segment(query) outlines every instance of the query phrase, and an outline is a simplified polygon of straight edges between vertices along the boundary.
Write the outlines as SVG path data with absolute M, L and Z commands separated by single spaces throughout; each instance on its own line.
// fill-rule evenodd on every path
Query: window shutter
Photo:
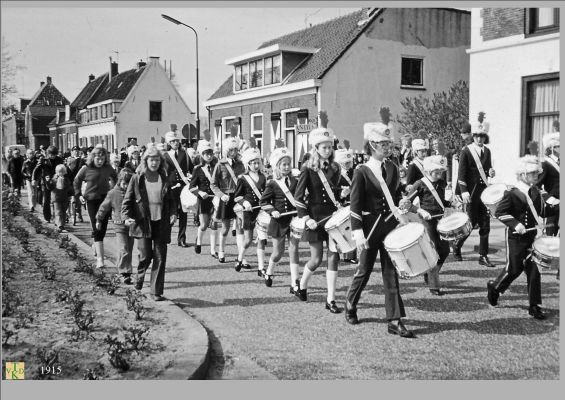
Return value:
M 271 121 L 274 121 L 281 120 L 281 113 L 279 112 L 275 113 L 271 113 Z
M 222 126 L 222 121 L 221 119 L 217 119 L 216 121 L 215 119 L 215 126 Z

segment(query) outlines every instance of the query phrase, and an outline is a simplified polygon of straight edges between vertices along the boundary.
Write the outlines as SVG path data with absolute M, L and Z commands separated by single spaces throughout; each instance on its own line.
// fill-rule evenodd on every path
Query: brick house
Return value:
M 236 127 L 244 139 L 254 137 L 265 158 L 274 147 L 277 139 L 283 139 L 288 147 L 293 149 L 295 163 L 308 149 L 308 132 L 318 124 L 318 115 L 321 110 L 327 111 L 329 119 L 328 126 L 333 129 L 339 141 L 348 139 L 353 149 L 362 150 L 363 123 L 377 119 L 380 106 L 388 106 L 394 115 L 401 112 L 400 101 L 406 97 L 431 94 L 448 88 L 458 80 L 468 80 L 469 66 L 466 50 L 470 43 L 470 12 L 455 9 L 407 8 L 371 8 L 358 11 L 263 43 L 258 49 L 226 60 L 226 64 L 232 66 L 234 72 L 205 103 L 208 110 L 213 142 L 218 144 Z
M 17 144 L 21 144 L 28 147 L 29 143 L 25 131 L 25 113 L 20 111 L 11 114 L 11 115 L 3 117 L 2 122 L 2 146 Z M 30 101 L 25 99 L 20 99 L 20 110 L 25 110 L 25 108 Z
M 51 144 L 49 128 L 48 126 L 56 115 L 58 109 L 67 105 L 70 103 L 60 91 L 56 88 L 52 82 L 52 78 L 48 76 L 45 82 L 41 82 L 39 90 L 34 95 L 25 109 L 25 134 L 28 141 L 28 147 L 37 150 L 42 144 L 46 147 Z
M 553 122 L 559 119 L 559 61 L 560 53 L 559 8 L 473 8 L 471 17 L 472 31 L 471 46 L 468 52 L 470 56 L 470 115 L 473 120 L 483 110 L 490 125 L 490 146 L 492 150 L 494 166 L 499 180 L 506 183 L 515 182 L 513 167 L 519 157 L 529 152 L 528 144 L 533 141 L 541 145 L 541 138 L 544 133 L 551 132 Z
M 68 138 L 73 136 L 73 129 L 77 128 L 76 139 L 79 146 L 92 146 L 101 144 L 110 151 L 124 147 L 134 138 L 140 146 L 151 141 L 159 142 L 164 141 L 164 136 L 172 123 L 182 128 L 182 132 L 187 132 L 195 123 L 193 114 L 169 78 L 166 72 L 159 62 L 159 57 L 149 57 L 148 63 L 139 61 L 134 68 L 118 73 L 118 63 L 110 61 L 109 71 L 97 77 L 90 75 L 87 84 L 70 106 L 59 116 L 59 122 L 55 121 L 52 127 L 58 134 L 60 138 L 66 137 L 67 146 L 72 146 Z

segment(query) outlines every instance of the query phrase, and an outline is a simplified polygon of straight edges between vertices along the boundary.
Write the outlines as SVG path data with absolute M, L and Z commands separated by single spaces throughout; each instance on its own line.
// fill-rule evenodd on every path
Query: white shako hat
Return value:
M 204 154 L 202 153 L 208 150 L 212 150 L 213 152 L 213 149 L 210 142 L 204 139 L 200 139 L 197 146 L 197 152 L 200 154 Z
M 310 132 L 309 137 L 309 143 L 312 147 L 316 146 L 321 143 L 326 142 L 333 142 L 334 138 L 333 131 L 328 128 L 315 128 Z
M 269 160 L 269 162 L 272 168 L 275 168 L 278 164 L 283 158 L 288 157 L 292 162 L 292 155 L 288 148 L 284 147 L 279 147 L 281 148 L 275 148 L 271 153 Z
M 363 125 L 364 133 L 364 140 L 368 141 L 377 142 L 388 141 L 392 141 L 389 127 L 381 122 L 368 122 Z
M 551 147 L 558 146 L 560 145 L 560 136 L 559 132 L 554 132 L 550 133 L 546 133 L 543 137 L 543 146 L 544 150 Z
M 540 162 L 538 157 L 534 155 L 525 155 L 519 159 L 518 163 L 516 167 L 515 171 L 517 175 L 521 174 L 525 174 L 538 171 L 540 174 L 543 170 Z
M 239 149 L 239 139 L 236 137 L 230 137 L 225 139 L 224 139 L 222 143 L 222 152 L 224 157 L 226 157 L 228 152 L 232 149 Z
M 440 170 L 444 171 L 447 170 L 447 161 L 446 157 L 439 155 L 435 155 L 424 158 L 423 163 L 424 170 L 427 172 L 435 171 L 436 170 Z
M 140 152 L 140 148 L 139 147 L 135 145 L 132 145 L 126 148 L 127 152 L 128 158 L 132 158 L 131 157 L 134 152 Z
M 427 150 L 428 149 L 428 145 L 426 141 L 423 139 L 416 139 L 412 140 L 412 147 L 413 151 L 423 150 Z
M 343 149 L 339 149 L 335 151 L 335 154 L 334 159 L 337 163 L 341 164 L 345 164 L 347 162 L 353 162 L 353 154 L 352 150 Z
M 179 140 L 180 142 L 180 136 L 177 132 L 169 131 L 170 132 L 166 132 L 165 137 L 166 142 L 169 143 L 174 140 Z
M 261 159 L 261 154 L 257 148 L 247 148 L 242 154 L 242 160 L 243 164 L 247 167 L 250 161 L 257 159 Z

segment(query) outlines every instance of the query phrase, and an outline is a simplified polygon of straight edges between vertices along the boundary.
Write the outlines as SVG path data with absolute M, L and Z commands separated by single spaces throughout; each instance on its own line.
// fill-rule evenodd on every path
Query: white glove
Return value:
M 470 192 L 463 192 L 461 195 L 462 199 L 464 204 L 468 204 L 471 203 L 471 197 L 469 193 Z
M 407 212 L 410 208 L 412 204 L 412 202 L 407 198 L 402 198 L 399 203 L 399 209 L 404 212 Z
M 420 207 L 417 211 L 420 216 L 425 220 L 430 220 L 432 217 L 430 213 L 425 210 L 421 208 Z
M 245 211 L 252 211 L 252 206 L 248 201 L 244 201 L 243 203 L 243 207 Z
M 272 218 L 276 219 L 280 218 L 280 212 L 279 212 L 275 210 L 275 211 L 272 212 L 271 215 Z
M 203 191 L 199 191 L 198 193 L 201 198 L 203 199 L 207 199 L 209 196 L 209 194 Z
M 357 249 L 359 253 L 365 249 L 369 248 L 368 242 L 367 241 L 362 230 L 360 229 L 352 231 L 352 237 L 356 244 Z
M 350 193 L 351 191 L 349 187 L 346 187 L 342 189 L 341 196 L 342 198 L 346 198 Z
M 316 229 L 318 225 L 315 220 L 311 219 L 309 219 L 306 221 L 306 225 L 310 230 L 314 230 Z
M 521 223 L 520 223 L 514 228 L 516 233 L 521 234 L 521 235 L 526 233 L 526 230 L 525 226 Z
M 493 178 L 495 175 L 495 170 L 492 168 L 490 168 L 489 171 L 489 177 Z
M 173 225 L 174 225 L 175 221 L 176 223 L 177 216 L 175 215 L 171 215 L 170 218 L 170 224 Z
M 223 195 L 222 195 L 220 199 L 225 203 L 227 203 L 229 200 L 229 196 L 225 194 Z

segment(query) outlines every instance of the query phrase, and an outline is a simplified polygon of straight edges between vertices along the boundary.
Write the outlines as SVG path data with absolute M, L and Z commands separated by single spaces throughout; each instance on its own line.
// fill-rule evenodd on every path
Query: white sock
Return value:
M 196 243 L 197 245 L 201 245 L 202 236 L 203 232 L 200 228 L 198 228 L 197 233 L 197 239 Z
M 327 287 L 327 302 L 330 303 L 335 300 L 336 285 L 338 276 L 338 271 L 334 271 L 328 270 L 326 271 Z
M 269 261 L 268 267 L 266 273 L 268 275 L 273 275 L 273 270 L 276 264 L 271 258 Z
M 291 263 L 290 265 L 291 285 L 294 288 L 296 285 L 296 280 L 299 279 L 299 265 L 297 264 Z
M 258 269 L 260 270 L 264 269 L 264 264 L 265 250 L 263 249 L 259 249 L 258 247 L 257 251 Z
M 309 278 L 313 275 L 313 271 L 309 270 L 309 269 L 306 264 L 304 268 L 304 269 L 300 283 L 300 288 L 303 289 L 307 289 Z
M 245 249 L 243 244 L 244 242 L 244 235 L 237 234 L 236 237 L 236 241 L 238 252 L 238 261 L 243 261 L 243 257 L 246 249 Z
M 211 254 L 215 254 L 216 244 L 216 230 L 211 230 L 210 235 L 210 252 Z

